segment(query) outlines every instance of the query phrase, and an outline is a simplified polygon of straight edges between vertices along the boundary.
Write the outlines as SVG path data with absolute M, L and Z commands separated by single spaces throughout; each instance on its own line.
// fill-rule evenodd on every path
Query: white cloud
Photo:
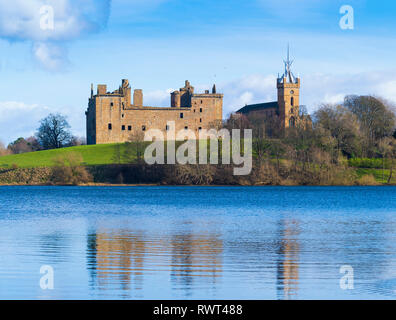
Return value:
M 384 82 L 377 85 L 377 90 L 379 95 L 384 97 L 387 99 L 396 103 L 396 78 L 395 80 L 389 79 L 390 80 Z
M 111 0 L 54 0 L 50 1 L 46 0 L 14 0 L 11 4 L 9 0 L 0 0 L 0 36 L 12 40 L 53 41 L 75 39 L 83 34 L 99 30 L 106 26 L 109 14 Z M 52 7 L 54 15 L 54 28 L 45 30 L 42 27 L 43 18 L 45 20 L 48 12 L 46 10 L 42 11 L 40 10 L 46 6 Z
M 0 38 L 13 42 L 20 41 L 32 42 L 33 56 L 40 66 L 51 71 L 63 69 L 68 62 L 65 42 L 73 41 L 85 35 L 99 32 L 106 28 L 110 17 L 111 6 L 115 16 L 115 21 L 129 19 L 133 13 L 136 17 L 143 12 L 154 8 L 167 0 L 12 0 L 0 0 Z
M 37 42 L 33 44 L 32 50 L 33 55 L 36 60 L 39 64 L 41 66 L 45 69 L 52 71 L 58 71 L 64 69 L 68 63 L 67 54 L 67 49 L 60 45 L 47 42 Z
M 50 108 L 44 106 L 40 106 L 36 104 L 26 104 L 22 102 L 10 101 L 0 102 L 0 137 L 3 142 L 8 143 L 20 137 L 28 137 L 34 134 L 40 120 L 51 112 Z
M 0 38 L 6 39 L 10 41 L 28 41 L 32 42 L 33 48 L 33 55 L 40 66 L 50 70 L 55 70 L 63 67 L 67 59 L 66 51 L 61 42 L 74 40 L 83 35 L 102 30 L 106 25 L 109 17 L 111 0 L 14 0 L 11 2 L 8 0 L 0 0 Z M 50 7 L 53 13 L 53 20 L 51 11 L 44 9 Z M 51 27 L 52 22 L 48 23 L 49 20 L 53 21 L 53 28 Z

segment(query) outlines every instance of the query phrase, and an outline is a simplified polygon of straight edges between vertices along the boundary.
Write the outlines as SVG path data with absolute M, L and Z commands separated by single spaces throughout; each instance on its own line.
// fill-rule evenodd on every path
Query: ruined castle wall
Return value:
M 95 96 L 87 112 L 87 137 L 90 144 L 101 144 L 108 143 L 125 142 L 131 139 L 131 137 L 136 138 L 143 136 L 145 131 L 152 129 L 158 129 L 162 131 L 166 139 L 167 127 L 167 121 L 175 121 L 176 131 L 187 129 L 193 130 L 197 136 L 200 129 L 209 129 L 217 122 L 222 120 L 222 94 L 212 94 L 192 95 L 191 100 L 191 107 L 186 107 L 182 108 L 178 107 L 163 108 L 159 107 L 136 107 L 132 105 L 127 106 L 127 98 L 120 95 L 109 94 L 102 96 Z

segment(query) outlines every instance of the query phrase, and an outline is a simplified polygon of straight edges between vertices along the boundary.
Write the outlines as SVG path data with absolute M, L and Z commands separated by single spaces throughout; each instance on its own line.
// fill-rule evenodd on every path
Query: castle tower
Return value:
M 126 101 L 126 105 L 129 106 L 131 103 L 132 98 L 131 91 L 131 87 L 128 79 L 122 79 L 122 84 L 119 90 L 119 93 L 125 96 Z
M 289 53 L 289 48 L 288 46 L 287 56 L 287 60 L 284 61 L 285 65 L 285 70 L 283 75 L 277 79 L 278 100 L 279 112 L 283 128 L 294 127 L 299 116 L 299 98 L 300 82 L 300 78 L 294 76 L 291 70 L 291 66 L 293 62 L 290 60 Z
M 186 79 L 184 88 L 181 88 L 180 91 L 180 103 L 181 107 L 191 107 L 191 98 L 194 93 L 194 87 L 189 84 L 191 83 L 187 80 Z

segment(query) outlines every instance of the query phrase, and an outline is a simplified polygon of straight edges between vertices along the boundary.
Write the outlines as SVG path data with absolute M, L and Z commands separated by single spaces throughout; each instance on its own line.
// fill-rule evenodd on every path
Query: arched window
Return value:
M 295 118 L 293 117 L 292 116 L 289 120 L 289 127 L 295 127 Z
M 294 106 L 294 97 L 291 97 L 291 106 Z

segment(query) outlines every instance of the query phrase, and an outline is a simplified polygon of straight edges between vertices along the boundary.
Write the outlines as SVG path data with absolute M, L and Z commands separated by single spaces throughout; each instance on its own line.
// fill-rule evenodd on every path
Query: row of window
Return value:
M 108 130 L 112 130 L 112 125 L 110 122 L 108 125 Z M 124 125 L 123 124 L 121 128 L 124 132 L 126 130 L 126 126 Z M 131 131 L 132 130 L 132 126 L 130 125 L 128 126 L 127 127 L 128 131 Z
M 180 113 L 180 118 L 183 118 L 184 116 L 184 114 L 182 113 Z M 115 105 L 112 103 L 110 103 L 110 107 L 113 107 Z M 199 112 L 202 113 L 203 111 L 203 110 L 201 107 Z M 194 110 L 194 114 L 196 110 L 194 108 L 193 112 Z M 122 116 L 123 117 L 124 117 L 123 113 Z
M 108 130 L 112 130 L 112 125 L 110 122 L 108 125 Z M 126 130 L 126 126 L 124 125 L 122 125 L 121 128 L 122 131 L 125 131 Z M 130 131 L 132 131 L 132 127 L 130 124 L 128 127 L 127 125 L 127 130 Z M 144 124 L 142 127 L 142 131 L 146 131 L 146 127 Z M 166 131 L 169 131 L 170 129 L 168 125 L 166 125 Z M 188 130 L 188 126 L 185 126 L 184 129 L 187 130 Z M 202 130 L 202 127 L 199 127 L 199 130 Z
M 180 113 L 180 118 L 183 119 L 184 118 L 184 114 L 182 113 Z M 203 111 L 201 107 L 199 112 L 202 113 Z M 196 110 L 194 108 L 193 112 L 195 113 Z

